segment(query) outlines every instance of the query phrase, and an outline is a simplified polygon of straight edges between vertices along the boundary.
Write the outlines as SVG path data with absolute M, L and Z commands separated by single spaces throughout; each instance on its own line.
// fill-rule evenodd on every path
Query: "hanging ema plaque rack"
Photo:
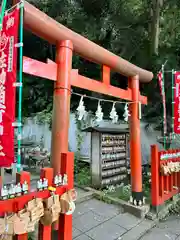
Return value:
M 119 126 L 115 128 L 113 127 L 109 128 L 97 127 L 90 127 L 83 130 L 91 133 L 91 161 L 92 181 L 92 185 L 96 187 L 104 187 L 110 185 L 119 184 L 127 180 L 127 169 L 128 143 L 128 139 L 129 131 L 126 124 L 121 124 L 125 127 Z

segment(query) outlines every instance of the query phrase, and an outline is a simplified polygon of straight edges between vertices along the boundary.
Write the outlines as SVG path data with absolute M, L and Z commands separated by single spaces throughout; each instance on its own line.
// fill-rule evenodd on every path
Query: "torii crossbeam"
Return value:
M 68 152 L 68 139 L 69 121 L 70 105 L 71 87 L 73 86 L 131 101 L 132 101 L 131 105 L 130 130 L 130 153 L 131 173 L 132 195 L 133 199 L 138 203 L 143 200 L 142 187 L 141 151 L 140 131 L 139 108 L 139 101 L 143 104 L 147 104 L 147 98 L 140 95 L 139 88 L 139 81 L 146 83 L 151 81 L 153 77 L 152 73 L 138 67 L 121 58 L 65 27 L 48 16 L 30 4 L 25 1 L 24 22 L 25 28 L 29 30 L 38 36 L 56 45 L 56 63 L 50 61 L 44 63 L 24 57 L 23 70 L 25 73 L 49 79 L 55 81 L 54 88 L 53 121 L 52 128 L 52 163 L 55 173 L 59 172 L 61 157 L 61 153 L 65 153 Z M 72 61 L 73 51 L 77 53 L 84 58 L 102 65 L 103 69 L 103 76 L 101 81 L 96 81 L 80 75 L 78 74 L 78 70 L 72 70 Z M 110 84 L 110 71 L 111 69 L 129 78 L 128 85 L 128 89 L 126 90 L 115 87 Z M 60 239 L 72 240 L 72 216 L 64 216 L 63 220 L 61 219 L 60 231 L 61 235 Z
M 93 80 L 82 75 L 78 74 L 78 69 L 72 69 L 71 74 L 71 86 L 80 88 L 106 95 L 112 96 L 121 99 L 132 101 L 132 91 L 129 87 L 127 90 L 118 88 L 111 85 L 110 82 L 110 72 L 109 68 L 104 66 L 103 69 L 103 76 L 101 81 Z M 57 64 L 54 62 L 48 59 L 46 63 L 41 62 L 24 56 L 23 61 L 23 71 L 24 73 L 40 77 L 54 81 L 58 80 L 57 79 Z M 147 97 L 143 96 L 139 94 L 139 101 L 143 104 L 147 104 Z

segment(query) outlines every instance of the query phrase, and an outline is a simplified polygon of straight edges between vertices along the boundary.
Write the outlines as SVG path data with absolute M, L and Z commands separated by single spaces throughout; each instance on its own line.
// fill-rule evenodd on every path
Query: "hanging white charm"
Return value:
M 80 100 L 79 105 L 77 109 L 78 113 L 78 120 L 82 120 L 86 113 L 85 106 L 84 107 L 83 95 Z
M 101 122 L 103 119 L 103 115 L 102 108 L 100 104 L 100 102 L 99 100 L 97 110 L 95 114 L 96 114 L 96 120 L 97 122 Z
M 66 215 L 70 215 L 73 214 L 74 210 L 75 212 L 75 204 L 72 200 L 69 204 L 70 205 L 69 210 L 70 211 L 66 212 Z
M 130 115 L 129 112 L 128 108 L 128 104 L 126 103 L 125 105 L 123 117 L 124 117 L 124 121 L 126 121 L 127 122 Z
M 110 118 L 111 118 L 113 123 L 117 123 L 118 119 L 118 117 L 115 106 L 115 103 L 113 103 L 113 105 L 112 109 L 110 113 Z
M 63 179 L 63 185 L 67 185 L 68 183 L 68 178 L 67 174 L 64 174 Z

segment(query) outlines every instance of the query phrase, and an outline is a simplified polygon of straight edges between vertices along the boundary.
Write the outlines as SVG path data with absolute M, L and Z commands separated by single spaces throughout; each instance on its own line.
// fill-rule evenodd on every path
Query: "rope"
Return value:
M 131 101 L 130 102 L 120 101 L 108 100 L 106 99 L 94 97 L 90 96 L 77 93 L 73 91 L 70 92 L 74 95 L 76 95 L 82 97 L 83 95 L 84 98 L 88 98 L 102 102 L 108 102 L 113 103 L 126 104 L 135 103 L 139 103 L 139 101 L 133 101 L 135 102 Z

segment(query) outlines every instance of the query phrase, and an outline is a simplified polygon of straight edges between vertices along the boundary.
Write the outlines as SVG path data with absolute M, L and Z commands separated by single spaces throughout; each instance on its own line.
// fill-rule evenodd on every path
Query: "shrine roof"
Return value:
M 92 132 L 109 133 L 128 133 L 129 131 L 129 129 L 128 124 L 124 123 L 117 124 L 113 124 L 106 122 L 102 122 L 95 126 L 89 126 L 81 130 L 84 132 Z

